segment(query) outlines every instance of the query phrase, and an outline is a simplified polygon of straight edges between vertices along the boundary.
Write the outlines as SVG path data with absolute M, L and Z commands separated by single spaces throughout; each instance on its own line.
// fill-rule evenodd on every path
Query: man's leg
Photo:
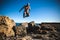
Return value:
M 29 17 L 29 15 L 31 14 L 27 13 L 27 17 Z
M 27 17 L 26 16 L 26 12 L 23 13 L 23 18 Z

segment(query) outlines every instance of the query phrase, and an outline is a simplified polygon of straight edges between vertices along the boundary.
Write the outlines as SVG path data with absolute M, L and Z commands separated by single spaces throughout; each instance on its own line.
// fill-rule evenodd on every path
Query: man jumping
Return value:
M 27 5 L 24 5 L 19 11 L 19 12 L 23 9 L 24 9 L 23 18 L 28 17 L 29 17 L 30 13 L 29 15 L 30 7 L 30 3 L 27 3 Z

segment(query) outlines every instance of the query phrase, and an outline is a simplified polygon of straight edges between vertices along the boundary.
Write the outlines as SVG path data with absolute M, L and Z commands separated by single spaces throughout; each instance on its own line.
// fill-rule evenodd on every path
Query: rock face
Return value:
M 10 36 L 14 36 L 15 34 L 12 28 L 15 26 L 15 22 L 13 20 L 6 16 L 0 16 L 0 33 L 4 33 L 7 37 Z

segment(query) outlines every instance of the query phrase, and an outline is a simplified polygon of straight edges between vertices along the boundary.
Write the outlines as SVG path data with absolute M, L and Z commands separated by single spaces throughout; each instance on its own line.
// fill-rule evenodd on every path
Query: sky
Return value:
M 60 22 L 60 1 L 58 0 L 0 0 L 0 16 L 7 16 L 14 20 L 14 21 L 19 23 L 24 22 L 28 22 L 35 21 L 36 23 L 47 22 Z M 30 12 L 30 16 L 25 18 L 23 18 L 23 11 L 24 11 L 23 9 L 20 13 L 19 11 L 22 7 L 28 3 L 29 1 L 31 9 Z

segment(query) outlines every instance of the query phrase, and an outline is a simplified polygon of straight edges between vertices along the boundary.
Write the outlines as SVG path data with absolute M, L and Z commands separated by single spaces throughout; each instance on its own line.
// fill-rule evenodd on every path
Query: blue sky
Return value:
M 60 1 L 58 0 L 1 0 L 0 3 L 0 15 L 5 16 L 7 16 L 14 20 L 16 22 L 20 22 L 18 23 L 23 22 L 28 22 L 35 21 L 36 23 L 47 22 L 60 22 Z M 31 8 L 30 15 L 31 16 L 24 18 L 23 17 L 23 9 L 19 14 L 19 9 L 24 6 L 24 5 L 28 3 L 29 1 L 30 3 Z

